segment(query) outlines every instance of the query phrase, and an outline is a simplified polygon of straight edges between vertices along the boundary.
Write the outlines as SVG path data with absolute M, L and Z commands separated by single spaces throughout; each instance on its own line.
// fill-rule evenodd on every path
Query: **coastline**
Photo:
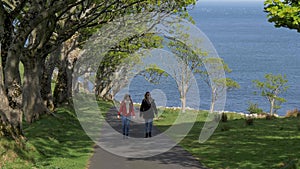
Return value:
M 223 110 L 225 111 L 213 111 L 219 114 L 225 113 L 226 114 L 234 113 L 238 115 L 244 116 L 248 118 L 252 117 L 253 118 L 265 118 L 267 113 L 265 114 L 253 114 L 242 112 L 229 111 Z M 157 108 L 165 109 L 180 110 L 181 108 L 182 107 L 177 107 L 161 106 L 157 106 Z M 201 109 L 196 109 L 188 107 L 186 107 L 186 110 L 199 111 L 205 111 L 209 112 L 209 110 Z M 280 118 L 285 117 L 285 115 L 282 115 L 274 114 L 274 116 Z M 138 103 L 132 103 L 136 106 L 140 106 L 142 104 Z

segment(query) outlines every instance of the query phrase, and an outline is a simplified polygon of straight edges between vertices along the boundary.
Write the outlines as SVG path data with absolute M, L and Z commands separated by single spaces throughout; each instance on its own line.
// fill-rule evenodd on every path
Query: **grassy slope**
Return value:
M 203 125 L 204 125 L 205 112 L 199 113 L 197 121 L 190 132 L 180 144 L 183 147 L 190 152 L 206 166 L 212 168 L 231 168 L 257 169 L 280 168 L 292 168 L 294 163 L 299 163 L 300 151 L 300 131 L 299 129 L 300 119 L 294 118 L 287 118 L 270 120 L 260 119 L 255 120 L 253 126 L 246 126 L 244 119 L 229 120 L 229 121 L 225 123 L 220 122 L 219 126 L 209 140 L 202 144 L 198 142 L 199 135 Z M 163 115 L 163 119 L 155 122 L 155 123 L 160 129 L 164 130 L 170 126 L 176 117 L 176 112 L 172 111 L 165 111 Z M 221 131 L 224 129 L 228 129 L 229 130 Z
M 17 168 L 63 168 L 82 169 L 87 167 L 87 163 L 93 152 L 93 148 L 94 142 L 86 135 L 77 119 L 75 114 L 73 111 L 63 108 L 59 108 L 55 114 L 59 117 L 45 116 L 40 120 L 28 126 L 24 126 L 25 135 L 28 140 L 25 149 L 19 149 L 13 141 L 1 138 L 0 143 L 0 168 L 7 169 L 12 168 L 16 169 Z M 112 104 L 100 104 L 104 106 L 100 109 L 106 111 Z

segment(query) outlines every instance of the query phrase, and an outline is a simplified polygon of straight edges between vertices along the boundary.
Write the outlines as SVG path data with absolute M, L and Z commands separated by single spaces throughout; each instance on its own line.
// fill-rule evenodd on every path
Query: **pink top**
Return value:
M 127 117 L 130 116 L 135 116 L 133 104 L 131 102 L 129 105 L 129 113 L 127 110 L 125 101 L 122 101 L 120 107 L 120 111 L 119 109 L 118 115 L 122 115 Z

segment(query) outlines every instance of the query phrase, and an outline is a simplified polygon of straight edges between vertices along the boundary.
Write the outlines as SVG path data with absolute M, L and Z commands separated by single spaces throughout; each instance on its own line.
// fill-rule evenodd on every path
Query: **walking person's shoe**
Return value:
M 145 138 L 148 138 L 148 133 L 146 133 L 145 136 Z
M 151 132 L 149 132 L 149 137 L 152 137 Z

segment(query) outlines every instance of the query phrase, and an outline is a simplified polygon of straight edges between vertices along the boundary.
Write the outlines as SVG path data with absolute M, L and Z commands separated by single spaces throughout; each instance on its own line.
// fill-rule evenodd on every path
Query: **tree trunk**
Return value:
M 113 84 L 113 72 L 105 72 L 105 68 L 104 70 L 103 67 L 100 66 L 98 69 L 96 76 L 95 83 L 95 93 L 98 99 L 99 98 L 105 99 L 106 95 L 112 90 Z M 117 88 L 116 86 L 122 85 L 120 84 L 122 83 L 117 83 L 115 87 L 115 88 Z
M 12 101 L 10 105 L 9 100 L 6 92 L 5 90 L 3 73 L 2 60 L 0 60 L 0 96 L 1 94 L 0 101 L 0 137 L 2 136 L 6 136 L 14 138 L 16 141 L 23 137 L 22 126 L 22 112 L 19 106 L 17 100 L 19 99 L 11 99 Z M 20 94 L 19 90 L 12 90 L 13 88 L 14 87 L 10 87 L 11 91 L 14 91 L 15 93 L 16 98 L 18 98 L 18 94 L 19 96 Z M 9 106 L 14 106 L 15 110 L 11 107 Z M 19 88 L 14 88 L 17 89 L 21 89 Z
M 214 108 L 216 99 L 216 91 L 217 89 L 216 88 L 212 88 L 211 98 L 212 96 L 211 100 L 210 113 L 213 113 L 214 112 Z
M 62 105 L 66 103 L 68 104 L 72 104 L 72 74 L 73 76 L 74 66 L 76 61 L 80 55 L 80 51 L 82 51 L 78 48 L 77 47 L 78 43 L 77 42 L 78 34 L 74 34 L 71 38 L 62 44 L 61 55 L 61 57 L 59 65 L 59 70 L 57 79 L 54 91 L 54 105 L 57 106 Z
M 98 98 L 105 98 L 105 96 L 109 93 L 110 89 L 111 91 L 112 85 L 111 84 L 104 86 L 98 85 L 96 89 L 96 93 Z
M 4 136 L 11 137 L 17 141 L 18 140 L 23 138 L 22 123 L 22 113 L 11 108 L 10 108 L 8 99 L 6 96 L 3 85 L 1 85 L 0 94 L 1 95 L 0 102 L 0 137 Z
M 71 100 L 70 99 L 72 96 L 72 71 L 73 70 L 69 69 L 68 60 L 67 56 L 63 56 L 63 60 L 61 61 L 59 66 L 59 70 L 55 87 L 54 92 L 54 104 L 55 106 L 59 106 L 65 104 L 65 103 L 69 104 Z
M 52 77 L 54 69 L 58 62 L 61 50 L 59 47 L 57 50 L 50 54 L 48 58 L 47 57 L 43 68 L 43 74 L 41 77 L 41 97 L 43 98 L 43 102 L 46 107 L 51 111 L 55 110 L 54 109 L 53 97 L 51 85 L 52 83 Z
M 180 97 L 182 98 L 179 100 L 181 100 L 182 108 L 182 112 L 185 112 L 186 110 L 186 96 L 185 95 Z
M 4 70 L 8 53 L 9 48 L 13 39 L 12 37 L 13 31 L 13 27 L 9 17 L 6 15 L 8 15 L 4 10 L 2 2 L 0 2 L 0 53 L 2 64 L 2 71 L 4 77 L 2 78 L 5 79 L 5 74 Z
M 9 15 L 4 9 L 2 2 L 0 2 L 0 65 L 0 120 L 0 136 L 3 135 L 11 137 L 15 139 L 16 141 L 23 137 L 22 126 L 22 121 L 21 98 L 21 80 L 19 70 L 19 58 L 22 48 L 21 41 L 14 39 L 13 34 L 13 25 Z
M 211 102 L 210 109 L 210 113 L 213 113 L 214 111 L 215 101 L 212 100 Z
M 21 54 L 21 45 L 17 43 L 13 43 L 7 52 L 7 56 L 4 71 L 5 72 L 4 76 L 5 77 L 1 76 L 1 82 L 2 84 L 4 80 L 3 91 L 5 94 L 1 95 L 2 99 L 2 106 L 7 106 L 4 111 L 8 111 L 6 112 L 5 112 L 9 123 L 12 127 L 13 128 L 12 133 L 15 133 L 16 137 L 23 134 L 22 133 L 22 115 L 23 117 L 22 108 L 22 98 L 21 81 L 19 69 L 19 57 Z M 2 65 L 1 68 L 2 69 Z M 2 70 L 1 71 L 2 74 Z
M 270 115 L 273 116 L 274 107 L 275 103 L 275 99 L 271 99 L 270 104 Z
M 24 58 L 23 62 L 24 66 L 24 73 L 23 94 L 23 109 L 26 121 L 30 123 L 38 119 L 41 114 L 44 114 L 49 112 L 49 111 L 45 105 L 43 104 L 43 100 L 41 96 L 40 89 L 40 78 L 42 67 L 43 60 L 42 59 L 38 59 L 39 57 L 33 59 L 33 58 L 28 57 Z

